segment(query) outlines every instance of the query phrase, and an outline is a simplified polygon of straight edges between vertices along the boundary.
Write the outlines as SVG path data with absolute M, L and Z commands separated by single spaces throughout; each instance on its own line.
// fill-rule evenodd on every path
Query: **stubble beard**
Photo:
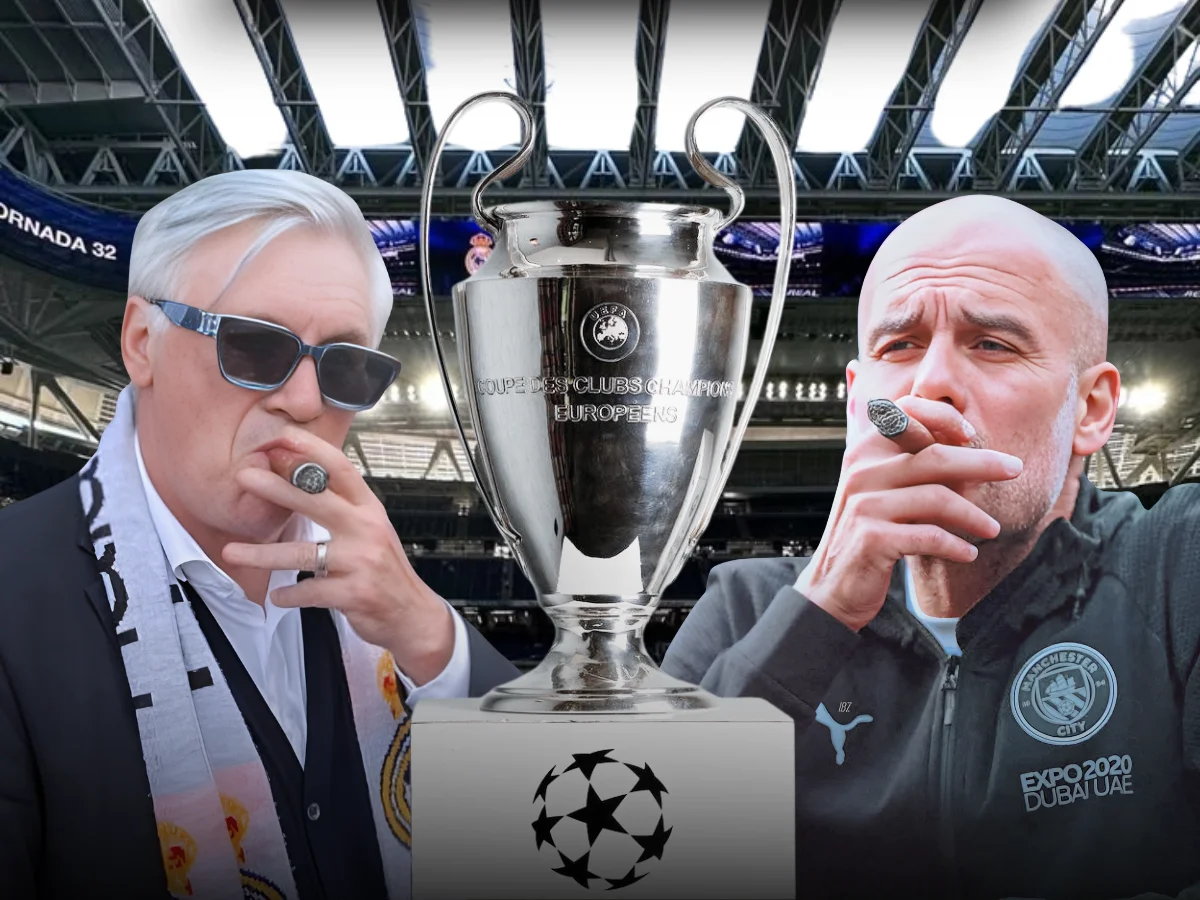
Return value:
M 1061 494 L 1072 457 L 1071 438 L 1075 428 L 1074 414 L 1078 379 L 1073 375 L 1065 398 L 1052 425 L 1050 435 L 1043 441 L 1032 444 L 1035 452 L 1023 458 L 1024 467 L 1020 475 L 1009 481 L 984 483 L 978 487 L 976 504 L 1001 524 L 1000 534 L 995 538 L 987 539 L 972 535 L 963 537 L 971 543 L 980 546 L 991 543 L 1022 543 L 1041 524 Z M 971 442 L 973 446 L 987 446 L 983 443 Z

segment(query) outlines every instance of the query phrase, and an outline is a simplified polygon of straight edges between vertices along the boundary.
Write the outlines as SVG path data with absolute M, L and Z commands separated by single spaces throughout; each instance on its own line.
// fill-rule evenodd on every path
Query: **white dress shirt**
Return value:
M 242 590 L 218 565 L 214 564 L 166 506 L 148 477 L 138 441 L 135 435 L 136 456 L 152 520 L 169 566 L 179 580 L 189 582 L 210 610 L 294 748 L 302 767 L 305 760 L 307 729 L 306 683 L 300 609 L 276 607 L 269 598 L 270 591 L 297 583 L 298 570 L 271 572 L 266 600 L 262 606 L 250 600 Z M 470 664 L 466 625 L 460 616 L 451 608 L 454 624 L 454 647 L 450 661 L 438 676 L 421 686 L 414 685 L 404 672 L 396 671 L 408 691 L 408 702 L 411 707 L 423 697 L 438 698 L 463 697 L 469 694 Z M 329 541 L 330 535 L 324 528 L 298 514 L 291 517 L 280 541 Z

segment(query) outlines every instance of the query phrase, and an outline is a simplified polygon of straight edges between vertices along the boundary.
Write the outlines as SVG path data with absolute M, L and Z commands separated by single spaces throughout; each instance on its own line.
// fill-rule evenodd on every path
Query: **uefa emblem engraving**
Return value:
M 1087 645 L 1066 642 L 1055 644 L 1037 653 L 1024 664 L 1014 681 L 1011 694 L 1011 704 L 1014 717 L 1023 730 L 1038 741 L 1055 745 L 1069 745 L 1081 743 L 1099 731 L 1111 716 L 1117 697 L 1117 685 L 1113 668 L 1102 654 Z
M 631 309 L 621 303 L 604 303 L 594 307 L 584 316 L 581 325 L 581 340 L 588 353 L 597 359 L 607 362 L 615 362 L 626 358 L 636 349 L 640 336 L 640 326 L 636 316 Z

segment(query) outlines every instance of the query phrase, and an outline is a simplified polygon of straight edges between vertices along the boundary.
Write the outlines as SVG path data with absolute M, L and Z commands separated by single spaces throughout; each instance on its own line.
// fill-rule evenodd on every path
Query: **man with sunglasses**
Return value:
M 294 171 L 252 170 L 213 176 L 183 189 L 144 215 L 134 237 L 121 349 L 131 379 L 97 451 L 78 476 L 0 514 L 0 551 L 8 574 L 0 614 L 0 897 L 151 896 L 309 898 L 408 896 L 412 822 L 409 771 L 409 712 L 421 697 L 477 696 L 518 673 L 415 574 L 379 500 L 341 450 L 355 414 L 376 404 L 398 375 L 400 362 L 377 350 L 393 302 L 388 275 L 357 205 L 333 186 Z

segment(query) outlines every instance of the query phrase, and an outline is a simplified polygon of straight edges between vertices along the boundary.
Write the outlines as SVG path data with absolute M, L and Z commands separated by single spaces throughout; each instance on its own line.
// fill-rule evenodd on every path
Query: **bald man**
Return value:
M 760 696 L 796 720 L 797 889 L 801 896 L 1108 897 L 1200 896 L 1200 522 L 1200 487 L 1176 486 L 1147 512 L 1131 493 L 1099 493 L 1083 475 L 1085 458 L 1102 448 L 1113 429 L 1121 382 L 1106 357 L 1107 291 L 1097 260 L 1067 230 L 1017 204 L 979 195 L 946 201 L 909 218 L 886 240 L 867 271 L 859 307 L 859 357 L 847 366 L 847 448 L 830 518 L 814 557 L 746 560 L 720 565 L 668 651 L 663 669 L 724 696 Z M 908 418 L 903 432 L 872 424 L 867 401 L 892 400 Z

